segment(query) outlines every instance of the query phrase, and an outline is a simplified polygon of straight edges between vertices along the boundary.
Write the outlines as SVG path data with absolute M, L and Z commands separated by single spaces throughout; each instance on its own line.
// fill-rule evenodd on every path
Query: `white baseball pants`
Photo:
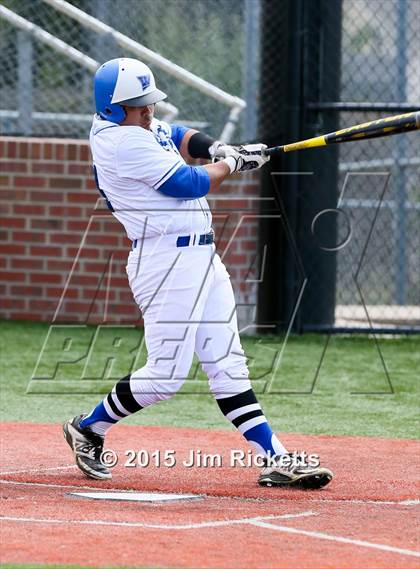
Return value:
M 134 250 L 130 252 L 126 270 L 134 297 L 143 314 L 145 341 L 148 354 L 146 365 L 131 374 L 130 387 L 135 398 L 142 408 L 171 397 L 180 389 L 188 375 L 195 351 L 208 378 L 210 389 L 217 399 L 228 397 L 251 389 L 246 361 L 239 337 L 234 296 L 229 275 L 219 256 L 215 251 L 215 245 L 199 245 L 184 247 L 176 247 L 176 235 L 167 235 L 141 241 Z

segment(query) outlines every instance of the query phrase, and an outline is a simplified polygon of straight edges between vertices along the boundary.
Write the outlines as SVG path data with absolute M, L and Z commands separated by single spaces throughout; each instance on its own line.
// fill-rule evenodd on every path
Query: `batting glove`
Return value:
M 227 146 L 225 143 L 219 140 L 217 140 L 213 142 L 213 143 L 208 149 L 209 154 L 213 162 L 219 161 L 220 160 L 226 157 L 226 155 L 223 149 Z
M 263 151 L 268 145 L 258 143 L 260 144 L 251 144 L 240 146 L 230 146 L 226 145 L 218 148 L 218 152 L 224 152 L 225 154 L 223 161 L 227 163 L 231 171 L 231 174 L 235 172 L 241 172 L 261 168 L 264 164 L 270 160 L 270 156 L 263 155 Z

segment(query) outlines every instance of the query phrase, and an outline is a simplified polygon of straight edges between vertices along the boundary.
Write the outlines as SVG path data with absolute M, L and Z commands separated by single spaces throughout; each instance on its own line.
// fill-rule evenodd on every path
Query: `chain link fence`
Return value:
M 414 134 L 372 140 L 367 143 L 353 144 L 339 147 L 339 189 L 343 190 L 341 206 L 349 215 L 353 230 L 353 238 L 337 255 L 337 310 L 342 325 L 368 326 L 366 311 L 376 327 L 412 328 L 420 324 L 420 134 Z M 343 3 L 341 87 L 341 101 L 353 103 L 339 114 L 340 127 L 374 120 L 383 116 L 401 113 L 420 108 L 420 3 L 414 0 L 356 0 Z M 360 267 L 356 282 L 348 267 Z M 340 232 L 346 232 L 345 226 L 339 224 Z
M 279 255 L 283 258 L 272 270 L 282 282 L 276 296 L 286 297 L 289 310 L 278 301 L 270 286 L 260 288 L 269 301 L 260 300 L 265 318 L 276 311 L 276 301 L 282 329 L 293 316 L 296 330 L 341 330 L 420 331 L 420 135 L 418 131 L 411 134 L 374 139 L 284 155 L 275 165 L 282 175 L 275 175 L 275 185 L 296 246 L 297 263 L 290 253 L 293 246 L 292 239 L 272 226 L 264 230 L 271 243 L 275 234 L 279 243 L 270 261 L 274 266 Z M 318 0 L 282 4 L 285 11 L 272 10 L 272 3 L 262 2 L 263 10 L 270 10 L 270 17 L 263 18 L 263 76 L 260 83 L 264 91 L 261 133 L 272 145 L 290 141 L 290 131 L 295 140 L 311 137 L 392 115 L 420 110 L 420 2 L 413 0 Z M 296 315 L 292 314 L 296 301 L 299 305 Z M 335 299 L 335 311 L 329 313 Z M 308 280 L 302 289 L 304 275 Z
M 341 196 L 338 205 L 347 218 L 337 224 L 337 243 L 347 243 L 336 250 L 336 298 L 335 327 L 359 329 L 368 326 L 368 316 L 378 328 L 414 329 L 420 325 L 420 179 L 419 133 L 339 146 L 337 197 Z M 261 13 L 266 2 L 257 0 L 73 0 L 72 4 L 229 93 L 247 100 L 247 106 L 232 139 L 253 140 L 258 133 L 259 92 L 261 61 Z M 420 1 L 411 0 L 330 0 L 341 6 L 341 29 L 330 29 L 321 41 L 340 35 L 341 63 L 339 74 L 338 96 L 334 101 L 321 93 L 311 110 L 316 116 L 318 134 L 322 134 L 333 112 L 338 129 L 420 107 Z M 0 18 L 0 53 L 2 72 L 0 79 L 0 123 L 3 134 L 87 138 L 93 109 L 91 72 Z M 100 63 L 110 58 L 132 55 L 119 47 L 112 37 L 99 35 L 40 0 L 2 0 L 2 4 Z M 219 101 L 192 88 L 152 65 L 160 87 L 169 94 L 169 102 L 178 108 L 177 122 L 197 127 L 214 136 L 219 136 L 231 110 Z M 335 81 L 336 70 L 327 68 L 324 74 L 324 88 L 328 94 L 328 77 Z M 316 267 L 310 267 L 309 278 L 316 279 Z M 287 49 L 270 57 L 288 57 Z M 277 2 L 280 11 L 286 2 Z M 307 25 L 322 25 L 314 21 Z M 264 81 L 276 80 L 267 76 Z
M 233 95 L 240 95 L 242 88 L 242 57 L 244 42 L 244 15 L 245 3 L 228 0 L 209 0 L 193 2 L 186 0 L 77 0 L 72 4 L 132 39 Z M 0 79 L 1 117 L 2 131 L 6 134 L 24 134 L 86 138 L 88 134 L 93 110 L 92 87 L 92 72 L 17 28 L 9 22 L 0 18 L 0 44 L 3 73 Z M 40 0 L 2 0 L 3 5 L 99 63 L 115 57 L 136 57 L 120 46 L 111 35 L 100 35 Z M 176 121 L 197 127 L 215 136 L 219 136 L 228 119 L 230 109 L 226 105 L 178 80 L 150 63 L 160 88 L 169 94 L 168 101 L 179 109 Z

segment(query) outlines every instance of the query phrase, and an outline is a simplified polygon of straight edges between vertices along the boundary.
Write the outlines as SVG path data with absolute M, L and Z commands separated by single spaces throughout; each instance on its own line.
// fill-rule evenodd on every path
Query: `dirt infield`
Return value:
M 104 483 L 87 479 L 73 466 L 71 453 L 64 441 L 59 425 L 10 423 L 1 425 L 2 561 L 21 563 L 61 563 L 94 566 L 124 566 L 207 568 L 273 568 L 299 566 L 303 568 L 418 568 L 419 564 L 419 466 L 420 446 L 416 441 L 373 438 L 281 435 L 290 449 L 301 449 L 320 454 L 324 463 L 332 468 L 336 475 L 332 483 L 320 492 L 257 487 L 258 467 L 231 466 L 231 449 L 248 450 L 235 432 L 119 426 L 111 431 L 106 444 L 118 453 L 120 461 L 113 471 L 113 480 Z M 146 503 L 90 500 L 69 495 L 86 489 L 147 491 L 200 494 L 202 499 L 169 503 Z M 174 467 L 150 465 L 146 468 L 124 466 L 127 449 L 152 451 L 174 449 L 177 463 Z M 222 466 L 189 468 L 182 464 L 192 449 L 221 456 Z

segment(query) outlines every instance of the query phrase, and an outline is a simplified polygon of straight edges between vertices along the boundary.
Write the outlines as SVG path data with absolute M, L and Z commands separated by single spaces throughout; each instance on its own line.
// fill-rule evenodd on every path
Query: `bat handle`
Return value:
M 284 148 L 284 146 L 274 146 L 276 147 L 267 148 L 261 152 L 263 153 L 262 154 L 266 156 L 270 156 L 277 153 L 282 152 Z

